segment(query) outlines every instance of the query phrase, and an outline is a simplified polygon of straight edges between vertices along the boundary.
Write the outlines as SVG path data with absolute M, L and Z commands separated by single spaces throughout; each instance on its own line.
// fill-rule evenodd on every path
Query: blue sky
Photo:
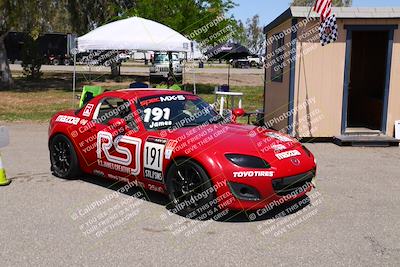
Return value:
M 260 21 L 263 26 L 270 22 L 288 8 L 290 0 L 235 0 L 236 3 L 239 4 L 231 13 L 235 16 L 236 19 L 241 19 L 244 23 L 247 18 L 254 16 L 256 14 L 260 15 Z M 400 0 L 353 0 L 353 6 L 360 7 L 400 7 Z

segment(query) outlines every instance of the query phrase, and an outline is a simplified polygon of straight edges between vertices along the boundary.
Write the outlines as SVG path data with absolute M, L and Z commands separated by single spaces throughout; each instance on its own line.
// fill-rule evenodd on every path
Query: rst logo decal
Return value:
M 165 139 L 153 137 L 148 137 L 145 143 L 144 148 L 144 177 L 148 179 L 157 181 L 162 183 L 163 179 L 163 163 L 165 147 L 168 141 Z
M 140 172 L 140 150 L 142 141 L 141 139 L 128 136 L 120 136 L 116 137 L 114 141 L 111 133 L 103 131 L 100 131 L 97 136 L 97 153 L 98 165 L 105 168 L 110 169 L 124 173 L 132 175 L 138 175 Z M 115 150 L 112 154 L 110 151 L 114 145 Z M 101 159 L 103 154 L 104 154 L 106 160 Z M 131 151 L 135 154 L 133 156 Z M 128 149 L 132 147 L 134 149 Z
M 88 117 L 91 115 L 94 105 L 92 104 L 87 104 L 84 110 L 83 115 L 83 116 Z
M 302 154 L 297 150 L 293 150 L 289 151 L 276 154 L 277 159 L 281 160 L 292 157 L 296 156 L 300 156 Z

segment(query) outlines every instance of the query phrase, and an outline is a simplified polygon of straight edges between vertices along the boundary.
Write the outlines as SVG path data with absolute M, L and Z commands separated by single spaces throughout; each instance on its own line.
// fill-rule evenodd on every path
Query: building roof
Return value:
M 386 19 L 391 18 L 400 18 L 400 8 L 381 8 L 373 7 L 369 8 L 355 7 L 334 7 L 332 11 L 336 14 L 337 18 L 351 18 L 355 19 L 378 18 Z M 290 7 L 274 20 L 266 26 L 264 28 L 264 33 L 268 32 L 282 23 L 291 18 L 306 18 L 313 7 L 297 6 L 295 7 Z M 310 17 L 318 17 L 318 14 L 313 11 L 310 13 Z

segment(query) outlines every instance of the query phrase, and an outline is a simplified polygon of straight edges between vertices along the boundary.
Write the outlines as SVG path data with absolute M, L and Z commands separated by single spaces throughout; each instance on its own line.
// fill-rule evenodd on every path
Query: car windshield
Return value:
M 154 61 L 155 63 L 160 64 L 167 64 L 168 62 L 168 55 L 166 54 L 155 54 Z M 178 55 L 176 54 L 172 54 L 172 60 L 174 61 L 178 61 Z
M 147 130 L 176 129 L 186 127 L 193 127 L 205 124 L 220 123 L 223 119 L 213 108 L 213 107 L 198 97 L 193 95 L 180 95 L 166 95 L 146 97 L 139 100 L 136 105 L 144 125 Z

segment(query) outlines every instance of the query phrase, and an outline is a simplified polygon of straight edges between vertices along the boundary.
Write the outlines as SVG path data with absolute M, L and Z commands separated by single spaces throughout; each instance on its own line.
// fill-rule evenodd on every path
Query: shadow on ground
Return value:
M 286 203 L 262 214 L 263 215 L 258 215 L 251 219 L 249 217 L 250 214 L 256 214 L 256 211 L 229 211 L 228 213 L 215 221 L 221 222 L 236 223 L 244 223 L 249 222 L 271 220 L 276 218 L 283 214 L 282 218 L 283 217 L 296 213 L 301 210 L 310 205 L 310 200 L 307 195 L 298 199 Z M 140 187 L 132 187 L 128 190 L 129 191 L 122 193 L 129 196 L 133 196 L 140 191 L 146 197 L 146 201 L 160 205 L 164 206 L 167 210 L 167 206 L 169 203 L 168 197 L 163 194 L 148 190 L 146 190 Z M 100 186 L 115 191 L 126 185 L 126 183 L 118 182 L 104 178 L 100 177 L 90 176 L 84 176 L 79 180 Z M 180 214 L 175 214 L 178 216 L 185 217 Z M 298 203 L 307 203 L 300 205 Z

